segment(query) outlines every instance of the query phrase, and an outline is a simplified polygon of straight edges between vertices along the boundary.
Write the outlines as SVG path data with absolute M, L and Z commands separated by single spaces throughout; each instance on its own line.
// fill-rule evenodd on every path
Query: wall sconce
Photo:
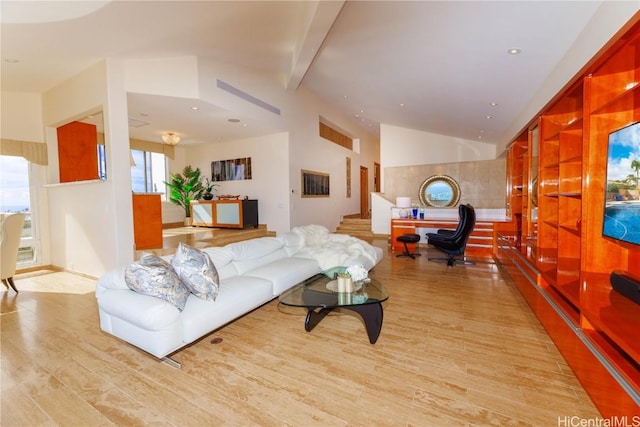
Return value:
M 180 136 L 179 136 L 172 132 L 166 132 L 168 133 L 163 133 L 161 137 L 163 141 L 167 144 L 172 146 L 178 144 L 181 140 Z

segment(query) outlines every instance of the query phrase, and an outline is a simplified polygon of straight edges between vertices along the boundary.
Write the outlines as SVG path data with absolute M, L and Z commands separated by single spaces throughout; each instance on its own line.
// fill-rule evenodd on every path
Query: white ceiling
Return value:
M 217 61 L 236 64 L 283 76 L 291 90 L 301 84 L 348 114 L 358 115 L 364 127 L 376 132 L 382 123 L 497 144 L 596 12 L 602 1 L 344 1 L 110 1 L 31 2 L 3 0 L 0 4 L 1 34 L 1 83 L 3 91 L 43 92 L 105 57 L 154 58 L 193 55 Z M 150 124 L 130 130 L 134 138 L 156 140 L 160 131 L 174 130 L 187 141 L 219 141 L 254 136 L 273 130 L 261 125 L 243 127 L 227 122 L 242 111 L 229 112 L 199 100 L 197 116 L 188 111 L 195 101 L 147 95 L 129 94 L 129 116 Z M 522 49 L 519 55 L 508 55 L 509 48 Z

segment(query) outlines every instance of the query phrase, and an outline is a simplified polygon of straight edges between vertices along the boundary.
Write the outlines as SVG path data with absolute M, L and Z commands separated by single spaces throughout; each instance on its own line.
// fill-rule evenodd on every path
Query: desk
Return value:
M 458 226 L 458 219 L 451 219 L 441 218 L 433 219 L 391 218 L 391 230 L 390 243 L 392 252 L 402 252 L 404 249 L 404 245 L 396 240 L 399 235 L 410 233 L 415 233 L 420 235 L 421 239 L 420 243 L 426 244 L 427 240 L 425 234 L 429 232 L 435 232 L 439 228 L 454 229 Z M 497 224 L 510 223 L 509 219 L 501 219 L 477 219 L 466 248 L 465 254 L 471 256 L 489 258 L 493 257 L 495 242 L 495 235 L 494 231 L 498 228 Z M 408 244 L 410 251 L 415 250 L 415 244 Z M 417 229 L 426 229 L 419 232 Z

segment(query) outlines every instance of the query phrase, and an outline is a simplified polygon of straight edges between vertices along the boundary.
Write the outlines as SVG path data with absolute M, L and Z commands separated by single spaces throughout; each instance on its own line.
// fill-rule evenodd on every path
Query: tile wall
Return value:
M 448 175 L 457 181 L 461 189 L 460 203 L 469 203 L 477 209 L 504 209 L 506 205 L 506 163 L 504 158 L 495 160 L 463 162 L 384 168 L 384 192 L 387 199 L 394 200 L 399 196 L 406 196 L 411 197 L 413 202 L 419 203 L 419 197 L 418 192 L 421 185 L 426 179 L 434 175 Z

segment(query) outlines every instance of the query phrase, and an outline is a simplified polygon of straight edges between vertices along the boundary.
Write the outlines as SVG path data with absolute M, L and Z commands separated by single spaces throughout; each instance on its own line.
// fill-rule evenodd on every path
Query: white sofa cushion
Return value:
M 269 281 L 253 277 L 237 276 L 221 281 L 218 296 L 215 302 L 202 300 L 192 295 L 188 299 L 187 303 L 181 317 L 183 330 L 183 339 L 185 343 L 191 342 L 205 335 L 273 299 L 272 286 Z
M 283 258 L 272 262 L 268 264 L 246 272 L 244 276 L 258 277 L 270 281 L 273 286 L 273 296 L 279 295 L 286 290 L 308 278 L 320 272 L 320 268 L 318 264 L 315 260 L 295 257 Z
M 222 247 L 207 247 L 200 249 L 204 252 L 207 253 L 217 269 L 219 270 L 229 264 L 233 259 L 233 253 L 229 250 Z
M 125 278 L 125 266 L 120 267 L 112 269 L 100 277 L 96 285 L 96 296 L 99 298 L 101 294 L 110 289 L 123 290 L 130 290 L 126 283 Z
M 180 311 L 172 304 L 161 299 L 152 297 L 134 292 L 128 288 L 125 290 L 117 290 L 113 289 L 108 292 L 104 292 L 99 298 L 99 306 L 102 311 L 110 315 L 123 320 L 145 330 L 154 331 L 163 329 L 177 321 L 180 316 Z
M 293 256 L 302 248 L 304 244 L 304 240 L 301 235 L 293 232 L 288 232 L 286 233 L 278 234 L 277 238 L 283 241 L 285 245 L 284 244 L 284 249 L 289 256 Z
M 283 247 L 284 243 L 282 240 L 275 237 L 263 237 L 237 242 L 226 245 L 224 248 L 231 252 L 234 261 L 241 261 L 263 257 Z
M 254 258 L 235 261 L 231 262 L 236 269 L 239 275 L 242 275 L 248 272 L 265 265 L 269 264 L 273 262 L 284 258 L 288 258 L 288 255 L 284 249 L 281 248 L 274 251 L 264 255 L 258 258 Z

